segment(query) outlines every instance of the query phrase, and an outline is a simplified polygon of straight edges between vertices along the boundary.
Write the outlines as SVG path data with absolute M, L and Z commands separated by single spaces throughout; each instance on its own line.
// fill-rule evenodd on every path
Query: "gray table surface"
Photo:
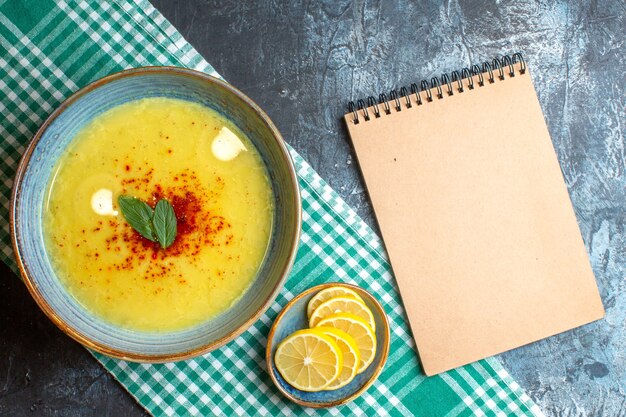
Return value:
M 624 229 L 626 193 L 625 95 L 626 73 L 626 8 L 622 0 L 579 2 L 459 1 L 356 1 L 332 0 L 312 2 L 280 0 L 250 2 L 153 0 L 155 5 L 226 79 L 249 95 L 271 116 L 286 139 L 372 227 L 376 228 L 369 201 L 339 118 L 345 110 L 346 100 L 384 91 L 509 52 L 522 51 L 530 67 L 607 312 L 603 320 L 498 356 L 506 368 L 548 416 L 626 416 L 626 233 Z M 37 309 L 20 282 L 3 266 L 0 284 L 0 415 L 75 416 L 142 416 L 144 412 L 82 347 L 65 337 Z M 496 133 L 506 140 L 506 130 Z

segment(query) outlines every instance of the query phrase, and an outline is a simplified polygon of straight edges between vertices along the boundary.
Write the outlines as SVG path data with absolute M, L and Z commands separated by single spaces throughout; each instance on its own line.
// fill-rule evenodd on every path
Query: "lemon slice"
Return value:
M 342 351 L 334 339 L 317 330 L 307 329 L 295 332 L 282 341 L 277 348 L 274 359 L 276 368 L 288 384 L 300 390 L 314 392 L 322 390 L 331 384 L 341 374 L 343 363 Z
M 307 317 L 310 318 L 314 310 L 323 302 L 335 297 L 344 296 L 351 296 L 362 302 L 362 298 L 357 294 L 357 292 L 349 288 L 340 286 L 334 286 L 322 290 L 316 293 L 316 295 L 312 297 L 307 306 Z
M 358 347 L 361 356 L 357 373 L 364 371 L 372 362 L 376 353 L 376 337 L 374 332 L 364 319 L 350 313 L 338 313 L 325 318 L 319 321 L 317 327 L 333 327 L 348 333 L 355 341 Z
M 339 375 L 325 390 L 332 390 L 340 388 L 351 382 L 356 375 L 360 361 L 360 351 L 354 339 L 350 335 L 343 331 L 332 327 L 319 327 L 313 330 L 318 330 L 335 341 L 341 350 L 343 357 L 343 364 L 342 369 Z
M 309 318 L 309 327 L 314 328 L 320 320 L 333 314 L 342 313 L 351 313 L 365 320 L 372 329 L 375 330 L 375 324 L 374 317 L 370 309 L 362 302 L 351 296 L 341 296 L 337 297 L 331 298 L 318 305 Z

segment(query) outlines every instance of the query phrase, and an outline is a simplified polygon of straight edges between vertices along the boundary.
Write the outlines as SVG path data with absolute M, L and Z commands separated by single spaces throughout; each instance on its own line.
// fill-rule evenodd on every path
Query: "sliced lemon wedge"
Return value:
M 275 366 L 285 381 L 297 389 L 304 391 L 314 392 L 323 390 L 336 380 L 342 371 L 343 363 L 342 351 L 334 339 L 315 329 L 308 329 L 295 332 L 283 340 L 276 349 L 274 360 Z
M 345 332 L 336 328 L 330 327 L 319 327 L 315 329 L 320 331 L 327 336 L 332 337 L 342 351 L 343 359 L 343 364 L 342 369 L 339 375 L 325 390 L 334 390 L 345 386 L 353 380 L 357 372 L 360 362 L 360 351 L 353 337 Z
M 374 317 L 371 311 L 363 302 L 351 296 L 339 296 L 328 299 L 317 306 L 309 318 L 309 326 L 312 328 L 318 324 L 320 320 L 334 314 L 341 313 L 351 313 L 365 320 L 372 329 L 375 330 L 375 322 Z
M 350 313 L 339 313 L 326 317 L 318 322 L 318 327 L 333 327 L 347 333 L 352 336 L 358 347 L 361 356 L 357 373 L 363 372 L 373 361 L 376 353 L 376 337 L 374 332 L 364 319 Z
M 334 286 L 322 290 L 318 292 L 312 297 L 307 306 L 307 317 L 310 318 L 314 310 L 323 302 L 335 297 L 344 296 L 350 296 L 362 302 L 362 298 L 359 296 L 357 292 L 349 288 L 340 286 Z

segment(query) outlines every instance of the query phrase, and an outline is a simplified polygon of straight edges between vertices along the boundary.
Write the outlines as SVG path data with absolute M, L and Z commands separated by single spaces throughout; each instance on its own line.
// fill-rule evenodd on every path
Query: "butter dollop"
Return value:
M 239 153 L 243 151 L 247 151 L 247 149 L 240 139 L 238 138 L 236 134 L 226 127 L 223 127 L 218 134 L 213 140 L 211 148 L 214 155 L 218 159 L 224 161 L 228 161 L 233 159 L 238 156 Z
M 97 191 L 92 195 L 91 200 L 91 206 L 94 212 L 100 215 L 106 215 L 117 216 L 119 212 L 113 209 L 113 192 L 108 189 L 102 188 Z

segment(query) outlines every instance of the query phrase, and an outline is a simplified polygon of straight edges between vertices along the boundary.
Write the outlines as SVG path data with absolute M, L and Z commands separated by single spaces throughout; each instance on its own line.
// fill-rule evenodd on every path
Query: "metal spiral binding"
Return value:
M 348 110 L 352 115 L 352 123 L 359 124 L 361 116 L 365 122 L 370 120 L 370 114 L 368 109 L 373 108 L 375 119 L 384 114 L 392 114 L 392 101 L 395 112 L 400 112 L 403 108 L 402 101 L 404 101 L 404 108 L 410 109 L 414 106 L 410 96 L 415 95 L 415 103 L 420 106 L 435 99 L 442 99 L 446 96 L 452 96 L 457 93 L 461 93 L 485 86 L 485 80 L 490 84 L 500 81 L 505 80 L 506 76 L 510 78 L 515 77 L 515 64 L 520 63 L 519 74 L 524 74 L 526 70 L 526 65 L 521 52 L 494 59 L 490 62 L 483 62 L 481 66 L 473 65 L 458 71 L 453 71 L 449 74 L 443 74 L 439 77 L 432 77 L 430 81 L 423 80 L 418 84 L 413 82 L 408 88 L 403 86 L 399 90 L 395 89 L 391 90 L 388 95 L 384 93 L 379 94 L 378 101 L 371 95 L 365 100 L 349 101 Z M 426 100 L 422 100 L 421 92 L 426 93 Z M 463 84 L 463 80 L 467 80 L 467 90 Z M 478 83 L 474 83 L 474 76 L 478 77 Z M 437 90 L 434 95 L 432 90 Z M 381 110 L 380 105 L 382 105 L 383 113 Z

